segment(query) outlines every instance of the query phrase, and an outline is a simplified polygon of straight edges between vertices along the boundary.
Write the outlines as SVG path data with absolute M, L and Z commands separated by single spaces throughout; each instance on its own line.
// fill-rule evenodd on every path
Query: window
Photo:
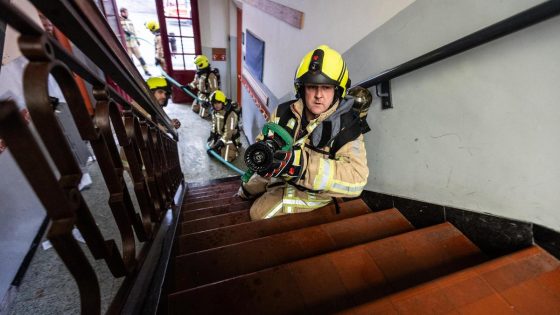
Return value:
M 264 53 L 265 43 L 254 35 L 247 29 L 246 44 L 246 51 L 245 62 L 248 69 L 254 77 L 262 82 L 263 78 Z
M 163 0 L 164 15 L 169 42 L 169 50 L 171 54 L 172 68 L 174 71 L 181 70 L 195 70 L 194 60 L 195 54 L 195 42 L 192 19 L 191 4 L 191 0 Z

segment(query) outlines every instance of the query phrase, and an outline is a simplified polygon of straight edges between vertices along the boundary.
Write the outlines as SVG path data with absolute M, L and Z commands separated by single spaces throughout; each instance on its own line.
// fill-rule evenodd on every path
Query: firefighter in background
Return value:
M 154 35 L 155 59 L 155 65 L 161 65 L 164 71 L 167 71 L 166 64 L 165 64 L 163 48 L 161 36 L 159 23 L 153 20 L 151 20 L 147 22 L 146 21 L 145 25 L 148 30 Z
M 159 105 L 163 107 L 167 106 L 169 99 L 171 95 L 171 89 L 167 81 L 164 77 L 150 77 L 146 82 L 149 88 L 152 92 Z M 171 119 L 173 125 L 177 130 L 181 125 L 179 120 L 175 118 Z
M 347 89 L 350 85 L 349 74 L 344 61 L 339 53 L 325 45 L 321 45 L 307 54 L 300 63 L 294 79 L 297 100 L 290 101 L 279 105 L 271 117 L 270 122 L 276 123 L 289 133 L 295 144 L 287 150 L 278 149 L 274 152 L 272 163 L 265 169 L 254 174 L 247 183 L 243 183 L 238 192 L 239 196 L 245 199 L 257 198 L 249 211 L 253 220 L 264 219 L 287 214 L 311 211 L 333 202 L 334 197 L 358 197 L 366 184 L 369 173 L 366 157 L 366 153 L 359 116 L 353 108 L 354 98 L 346 95 Z M 279 137 L 270 131 L 266 134 L 260 134 L 256 141 L 277 141 Z M 245 162 L 249 161 L 250 146 L 246 151 Z
M 209 147 L 219 153 L 223 158 L 229 162 L 233 161 L 240 154 L 238 149 L 241 145 L 239 127 L 238 128 L 239 117 L 239 108 L 237 104 L 226 98 L 225 94 L 221 90 L 216 90 L 209 97 L 210 102 L 213 109 L 212 116 L 212 127 L 208 143 Z
M 197 113 L 203 118 L 209 117 L 210 113 L 208 98 L 211 93 L 219 89 L 219 74 L 216 70 L 211 68 L 208 58 L 204 55 L 197 55 L 194 60 L 197 70 L 196 74 L 192 82 L 187 85 L 192 90 L 198 90 L 197 96 L 198 100 L 193 101 L 192 110 Z
M 139 61 L 143 69 L 146 76 L 150 76 L 151 75 L 148 70 L 147 65 L 142 56 L 139 49 L 140 42 L 137 38 L 133 23 L 128 18 L 128 10 L 123 7 L 120 10 L 120 22 L 124 32 L 125 33 L 127 50 L 130 58 L 134 55 Z
M 171 95 L 171 89 L 167 81 L 164 77 L 150 77 L 146 82 L 150 90 L 153 94 L 156 100 L 161 107 L 166 107 L 168 103 L 169 99 Z M 126 156 L 123 147 L 120 147 L 119 152 L 120 156 L 123 166 L 124 170 L 130 174 L 130 167 Z M 174 128 L 176 129 L 180 128 L 181 124 L 179 120 L 174 117 L 171 121 Z

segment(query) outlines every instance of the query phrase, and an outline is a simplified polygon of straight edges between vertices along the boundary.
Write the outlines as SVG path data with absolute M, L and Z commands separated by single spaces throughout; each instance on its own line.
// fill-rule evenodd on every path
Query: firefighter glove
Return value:
M 215 141 L 211 148 L 212 149 L 216 151 L 218 151 L 225 145 L 223 141 L 220 138 L 219 140 Z
M 217 134 L 213 132 L 211 132 L 209 138 L 208 136 L 207 142 L 214 142 L 212 141 L 216 140 L 217 136 Z

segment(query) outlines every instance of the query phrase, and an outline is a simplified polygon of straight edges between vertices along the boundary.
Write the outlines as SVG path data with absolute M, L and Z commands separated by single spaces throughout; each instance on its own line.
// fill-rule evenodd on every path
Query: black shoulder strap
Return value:
M 329 158 L 334 159 L 336 152 L 347 143 L 352 141 L 358 138 L 361 133 L 361 127 L 360 120 L 359 116 L 355 115 L 350 111 L 349 114 L 341 116 L 341 123 L 345 128 L 339 132 L 333 141 L 329 154 Z
M 290 118 L 293 118 L 293 113 L 291 112 L 290 105 L 294 103 L 297 100 L 291 100 L 286 102 L 285 102 L 278 105 L 276 112 L 276 116 L 279 117 L 279 125 L 283 127 L 285 127 L 288 122 Z
M 322 122 L 322 132 L 321 137 L 319 143 L 315 146 L 318 148 L 322 148 L 327 145 L 332 136 L 332 122 L 327 120 Z

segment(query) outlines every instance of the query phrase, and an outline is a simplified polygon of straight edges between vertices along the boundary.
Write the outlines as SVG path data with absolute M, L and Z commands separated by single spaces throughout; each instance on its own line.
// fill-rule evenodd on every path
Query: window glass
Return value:
M 173 70 L 194 70 L 195 68 L 193 61 L 195 50 L 194 34 L 192 24 L 192 15 L 190 1 L 188 0 L 164 0 L 164 15 L 169 42 Z
M 168 34 L 171 35 L 172 32 L 174 36 L 194 36 L 192 25 L 192 20 L 179 20 L 170 18 L 166 18 L 166 25 Z
M 253 76 L 261 81 L 263 80 L 263 73 L 264 55 L 265 43 L 249 31 L 247 29 L 246 44 L 246 53 L 245 62 L 249 71 L 253 74 Z

